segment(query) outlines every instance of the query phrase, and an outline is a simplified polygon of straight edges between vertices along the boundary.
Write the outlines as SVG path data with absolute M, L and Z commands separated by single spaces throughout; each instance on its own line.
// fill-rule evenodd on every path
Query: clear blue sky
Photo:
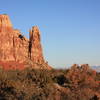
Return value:
M 82 63 L 87 63 L 91 65 L 100 65 L 100 0 L 1 0 L 0 3 L 0 14 L 1 14 L 5 13 L 9 15 L 12 21 L 14 28 L 20 29 L 21 32 L 27 37 L 28 37 L 28 31 L 31 27 L 35 25 L 39 26 L 42 36 L 42 42 L 43 50 L 45 58 L 49 63 L 51 65 L 55 67 L 67 67 L 73 64 L 73 63 L 84 64 Z

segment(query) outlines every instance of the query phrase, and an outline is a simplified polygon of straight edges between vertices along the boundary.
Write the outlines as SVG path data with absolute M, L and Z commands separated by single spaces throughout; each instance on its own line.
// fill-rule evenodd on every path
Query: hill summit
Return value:
M 24 63 L 29 62 L 29 61 L 35 63 L 41 64 L 45 63 L 45 62 L 42 51 L 41 41 L 40 32 L 37 26 L 34 26 L 30 29 L 29 34 L 29 39 L 28 39 L 22 35 L 20 31 L 16 29 L 14 29 L 12 24 L 8 15 L 4 14 L 2 15 L 0 15 L 0 61 L 1 65 L 4 65 L 6 63 L 22 63 L 20 64 Z M 16 67 L 15 68 L 16 70 Z

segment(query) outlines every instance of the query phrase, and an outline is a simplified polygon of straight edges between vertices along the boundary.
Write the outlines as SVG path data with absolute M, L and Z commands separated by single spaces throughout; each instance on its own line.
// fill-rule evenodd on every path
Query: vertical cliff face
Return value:
M 32 29 L 31 29 L 29 34 L 30 36 L 30 38 L 28 39 L 23 36 L 20 32 L 21 31 L 13 29 L 13 27 L 10 20 L 8 15 L 0 15 L 0 61 L 6 62 L 7 61 L 11 61 L 20 62 L 22 63 L 28 60 L 32 60 L 30 61 L 38 63 L 42 63 L 44 62 L 44 58 L 43 57 L 41 43 L 40 34 L 39 30 L 37 26 L 32 27 Z
M 0 60 L 3 61 L 8 61 L 10 58 L 10 60 L 14 60 L 14 58 L 12 54 L 14 53 L 12 53 L 13 51 L 13 44 L 12 39 L 13 41 L 13 34 L 12 25 L 8 16 L 9 15 L 0 15 Z
M 19 30 L 17 30 L 13 29 L 13 27 L 10 20 L 8 15 L 0 15 L 0 61 L 14 61 L 23 62 L 28 56 L 28 41 L 30 40 L 28 40 L 23 37 L 22 36 Z

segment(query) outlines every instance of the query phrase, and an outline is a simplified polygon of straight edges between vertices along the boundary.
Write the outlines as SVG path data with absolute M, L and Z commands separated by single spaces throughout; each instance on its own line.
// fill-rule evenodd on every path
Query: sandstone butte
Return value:
M 40 32 L 37 26 L 32 27 L 29 32 L 29 39 L 28 39 L 22 35 L 20 31 L 16 29 L 14 29 L 12 24 L 8 15 L 4 14 L 0 15 L 0 68 L 3 68 L 7 70 L 12 69 L 18 69 L 20 70 L 25 68 L 31 66 L 34 68 L 38 68 L 37 66 L 37 64 L 42 65 L 39 68 L 41 67 L 42 68 L 49 69 L 51 68 L 45 61 L 43 56 L 41 43 Z

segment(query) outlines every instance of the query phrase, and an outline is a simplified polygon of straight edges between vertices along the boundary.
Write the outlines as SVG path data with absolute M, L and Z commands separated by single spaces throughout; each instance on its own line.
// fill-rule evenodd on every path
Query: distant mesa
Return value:
M 4 14 L 2 15 L 0 15 L 0 62 L 6 63 L 6 62 L 10 63 L 13 62 L 17 62 L 22 64 L 23 62 L 23 64 L 27 62 L 27 63 L 31 62 L 41 64 L 45 64 L 45 62 L 42 51 L 41 41 L 40 32 L 37 26 L 32 27 L 29 32 L 29 39 L 28 39 L 21 34 L 19 30 L 14 29 L 12 24 L 8 15 Z M 16 67 L 13 68 L 17 69 Z

